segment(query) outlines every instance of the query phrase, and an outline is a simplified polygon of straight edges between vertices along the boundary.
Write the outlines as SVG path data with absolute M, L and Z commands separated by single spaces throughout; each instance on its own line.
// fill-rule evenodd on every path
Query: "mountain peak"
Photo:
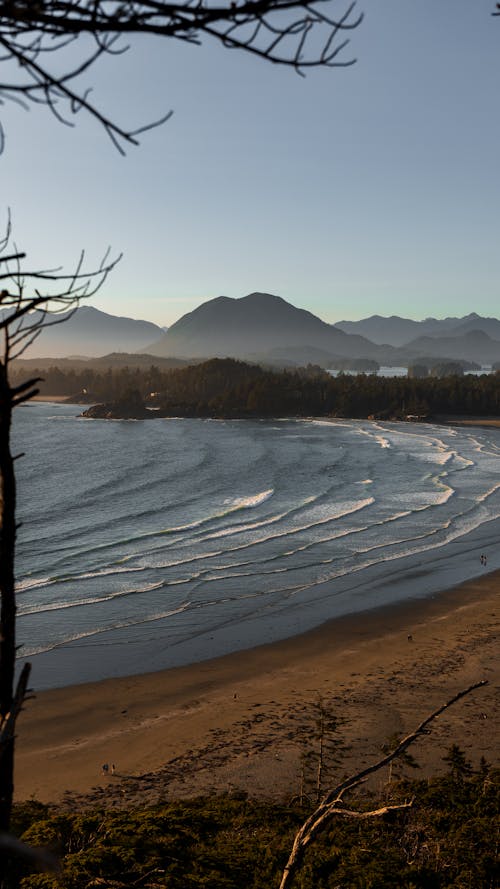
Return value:
M 258 291 L 254 291 L 241 298 L 218 297 L 205 303 L 182 318 L 169 328 L 167 334 L 150 348 L 155 354 L 189 358 L 230 357 L 255 359 L 277 349 L 285 354 L 287 349 L 308 348 L 323 350 L 328 355 L 336 354 L 351 357 L 374 358 L 379 348 L 360 336 L 350 337 L 305 309 L 298 308 L 277 295 Z

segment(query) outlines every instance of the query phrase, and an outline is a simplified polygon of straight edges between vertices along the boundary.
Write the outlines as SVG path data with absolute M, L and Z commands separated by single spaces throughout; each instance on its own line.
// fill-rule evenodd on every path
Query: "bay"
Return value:
M 429 595 L 483 571 L 479 556 L 486 551 L 489 568 L 498 567 L 496 549 L 500 512 L 500 430 L 356 421 L 212 421 L 193 419 L 134 421 L 98 421 L 78 419 L 76 406 L 36 403 L 17 410 L 14 433 L 16 447 L 27 454 L 18 464 L 20 531 L 17 559 L 20 659 L 33 661 L 35 687 L 44 688 L 177 666 L 293 635 L 341 614 L 357 612 L 412 597 Z

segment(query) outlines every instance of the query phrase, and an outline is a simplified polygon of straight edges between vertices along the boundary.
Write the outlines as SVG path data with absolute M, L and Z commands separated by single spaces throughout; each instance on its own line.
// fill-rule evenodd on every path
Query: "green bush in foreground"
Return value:
M 277 886 L 296 831 L 308 813 L 298 809 L 248 801 L 236 801 L 221 797 L 174 803 L 138 810 L 54 814 L 36 802 L 16 806 L 14 830 L 27 844 L 51 849 L 61 859 L 62 874 L 30 874 L 23 864 L 12 875 L 12 885 L 26 889 L 86 889 L 90 887 L 167 887 L 171 889 L 270 889 Z M 499 771 L 490 770 L 484 763 L 478 773 L 468 774 L 457 768 L 456 755 L 446 776 L 430 780 L 402 781 L 390 788 L 392 803 L 414 797 L 414 807 L 364 822 L 337 818 L 310 848 L 294 884 L 299 889 L 491 889 L 498 889 L 500 878 L 497 870 Z M 359 806 L 373 806 L 373 798 L 359 799 Z

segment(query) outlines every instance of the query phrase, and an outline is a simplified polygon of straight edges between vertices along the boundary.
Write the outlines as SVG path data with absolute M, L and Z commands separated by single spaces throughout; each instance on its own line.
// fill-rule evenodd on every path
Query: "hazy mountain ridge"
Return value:
M 333 326 L 350 334 L 356 333 L 366 337 L 376 344 L 387 344 L 396 347 L 411 347 L 413 341 L 421 337 L 457 337 L 474 330 L 480 330 L 486 333 L 490 338 L 500 340 L 500 321 L 492 317 L 483 317 L 474 312 L 464 317 L 448 317 L 443 319 L 429 318 L 418 321 L 394 315 L 388 316 L 375 315 L 356 321 L 339 321 Z
M 74 356 L 96 357 L 113 352 L 134 352 L 145 351 L 145 347 L 155 338 L 163 334 L 163 329 L 152 322 L 111 315 L 88 305 L 82 305 L 74 313 L 68 312 L 58 316 L 61 323 L 45 328 L 37 339 L 24 354 L 24 358 L 64 358 Z M 29 316 L 29 321 L 35 322 L 40 313 L 36 312 Z
M 445 357 L 455 359 L 465 359 L 478 362 L 482 366 L 492 364 L 500 359 L 500 341 L 492 339 L 488 334 L 481 330 L 473 329 L 462 335 L 450 336 L 422 336 L 411 342 L 405 347 L 410 352 L 424 354 L 433 357 Z
M 148 347 L 148 352 L 185 358 L 216 357 L 231 357 L 275 364 L 318 363 L 325 367 L 332 366 L 341 359 L 370 359 L 386 365 L 406 365 L 423 354 L 444 359 L 464 359 L 486 364 L 500 359 L 500 321 L 482 317 L 473 313 L 462 318 L 428 319 L 420 322 L 393 316 L 389 318 L 377 316 L 357 322 L 341 322 L 348 330 L 328 324 L 309 312 L 295 307 L 277 295 L 256 292 L 239 299 L 220 297 L 206 302 L 177 321 L 162 338 Z M 498 341 L 489 336 L 484 327 L 499 333 Z M 360 334 L 366 329 L 370 330 L 377 341 Z
M 343 367 L 346 360 L 372 362 L 392 366 L 406 366 L 424 355 L 430 358 L 474 361 L 482 365 L 500 361 L 500 321 L 495 318 L 485 318 L 473 313 L 463 317 L 431 318 L 420 321 L 392 316 L 388 318 L 379 315 L 353 322 L 338 322 L 348 330 L 325 322 L 307 310 L 298 308 L 277 295 L 255 292 L 239 299 L 222 296 L 207 301 L 182 317 L 166 331 L 154 323 L 110 315 L 90 306 L 81 306 L 66 322 L 47 329 L 22 357 L 35 362 L 71 361 L 75 363 L 98 360 L 112 366 L 123 364 L 141 366 L 148 362 L 196 362 L 213 357 L 230 357 L 277 366 L 318 364 L 324 367 Z M 361 330 L 370 330 L 373 340 L 359 334 Z
M 362 336 L 346 334 L 306 310 L 296 308 L 279 296 L 256 292 L 239 299 L 220 297 L 206 302 L 171 326 L 163 337 L 148 347 L 148 353 L 184 357 L 199 357 L 203 356 L 249 358 L 258 355 L 263 359 L 268 352 L 306 347 L 343 357 L 363 357 L 377 359 L 387 355 L 387 348 L 382 349 Z

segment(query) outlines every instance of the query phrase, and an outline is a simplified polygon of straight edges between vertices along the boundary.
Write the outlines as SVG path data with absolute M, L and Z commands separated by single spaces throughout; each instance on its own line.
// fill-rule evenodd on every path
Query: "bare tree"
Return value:
M 81 298 L 95 293 L 119 259 L 109 260 L 108 253 L 95 271 L 86 272 L 83 253 L 72 275 L 66 275 L 60 270 L 31 271 L 24 268 L 25 255 L 15 249 L 9 253 L 10 220 L 6 235 L 0 243 L 0 286 L 5 287 L 0 292 L 0 330 L 3 336 L 3 343 L 0 347 L 0 632 L 0 832 L 8 830 L 12 806 L 15 723 L 26 696 L 30 667 L 25 665 L 15 686 L 16 636 L 15 557 L 17 525 L 16 520 L 16 486 L 14 464 L 19 456 L 11 453 L 11 428 L 13 409 L 37 394 L 37 378 L 32 378 L 13 388 L 9 382 L 9 368 L 12 361 L 20 356 L 45 327 L 58 323 L 61 313 L 75 310 Z
M 289 889 L 300 866 L 307 848 L 334 817 L 338 816 L 362 820 L 382 816 L 390 811 L 411 807 L 412 800 L 396 805 L 383 805 L 372 811 L 360 811 L 347 808 L 344 803 L 344 796 L 359 785 L 365 782 L 367 778 L 406 752 L 409 747 L 419 738 L 428 732 L 429 725 L 452 705 L 473 691 L 487 684 L 487 680 L 481 680 L 459 692 L 429 715 L 389 753 L 372 765 L 345 779 L 326 795 L 320 804 L 304 823 L 296 834 L 290 855 L 282 875 L 279 889 Z
M 13 100 L 25 108 L 30 103 L 44 103 L 61 122 L 73 126 L 72 117 L 79 111 L 86 111 L 101 124 L 121 153 L 127 143 L 136 144 L 141 133 L 166 121 L 173 112 L 169 111 L 158 120 L 132 130 L 126 130 L 100 110 L 90 97 L 91 90 L 80 86 L 80 78 L 104 55 L 119 55 L 129 48 L 120 41 L 125 36 L 146 34 L 175 39 L 193 44 L 200 44 L 203 37 L 212 38 L 227 48 L 243 50 L 273 63 L 291 67 L 301 74 L 311 67 L 343 67 L 353 64 L 355 59 L 342 55 L 349 41 L 348 34 L 360 24 L 363 16 L 355 11 L 355 0 L 337 14 L 329 10 L 338 0 L 221 0 L 175 0 L 171 3 L 160 0 L 19 0 L 6 0 L 0 6 L 0 59 L 11 78 L 0 83 L 0 100 Z M 3 145 L 4 134 L 0 123 L 0 151 Z

